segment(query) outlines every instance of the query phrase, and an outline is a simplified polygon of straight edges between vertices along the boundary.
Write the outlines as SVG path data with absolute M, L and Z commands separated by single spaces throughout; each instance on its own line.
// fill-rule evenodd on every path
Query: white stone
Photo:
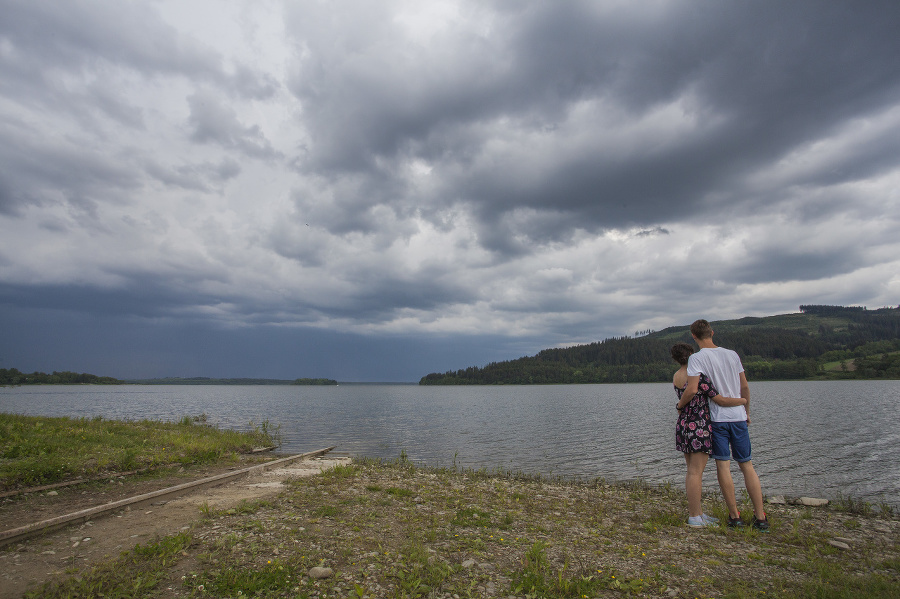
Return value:
M 847 544 L 849 544 L 853 543 L 853 540 L 848 538 L 837 536 L 833 538 L 835 539 L 834 540 Z
M 830 539 L 829 541 L 828 539 L 828 544 L 837 548 L 844 550 L 849 550 L 850 546 L 847 544 L 843 542 L 832 539 Z
M 798 501 L 801 505 L 814 507 L 818 507 L 828 505 L 829 501 L 827 499 L 806 497 L 800 497 Z
M 464 561 L 461 563 L 462 567 L 467 569 L 470 568 L 475 565 L 476 561 L 472 559 L 468 559 Z
M 778 495 L 780 496 L 773 496 L 768 498 L 767 501 L 768 503 L 773 504 L 782 505 L 786 504 L 786 501 L 784 496 Z

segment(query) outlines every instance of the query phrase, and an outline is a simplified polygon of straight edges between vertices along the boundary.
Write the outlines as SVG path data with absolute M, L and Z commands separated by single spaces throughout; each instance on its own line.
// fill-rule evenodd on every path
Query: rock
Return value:
M 461 565 L 465 569 L 471 568 L 472 567 L 476 564 L 475 560 L 471 559 L 466 559 L 468 560 L 463 561 Z
M 844 537 L 837 536 L 832 538 L 835 540 L 849 545 L 850 544 L 854 542 L 853 539 L 846 538 Z
M 786 504 L 786 501 L 784 496 L 773 496 L 768 498 L 767 501 L 768 503 L 773 504 L 782 505 Z
M 58 492 L 54 490 L 46 493 L 47 496 L 57 496 L 58 494 Z
M 333 575 L 333 570 L 330 568 L 317 566 L 310 569 L 308 573 L 309 577 L 318 580 L 329 578 Z
M 834 547 L 844 550 L 849 550 L 850 546 L 846 543 L 833 539 L 829 539 L 828 544 Z
M 827 499 L 806 497 L 800 497 L 798 501 L 800 505 L 815 507 L 818 507 L 828 505 L 829 501 Z

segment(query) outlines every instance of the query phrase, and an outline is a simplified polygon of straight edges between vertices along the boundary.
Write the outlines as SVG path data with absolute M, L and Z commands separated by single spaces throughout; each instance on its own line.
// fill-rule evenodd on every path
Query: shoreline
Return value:
M 733 597 L 770 596 L 811 597 L 823 590 L 878 597 L 894 597 L 900 588 L 900 520 L 839 509 L 769 504 L 772 531 L 767 534 L 721 527 L 698 530 L 685 527 L 686 503 L 681 488 L 598 480 L 573 482 L 474 471 L 414 466 L 408 460 L 382 461 L 362 458 L 311 477 L 290 482 L 276 495 L 227 509 L 201 508 L 188 528 L 150 541 L 111 560 L 75 569 L 72 577 L 43 588 L 40 596 L 61 596 L 89 585 L 110 595 L 141 577 L 155 582 L 145 591 L 159 597 L 237 596 L 259 592 L 272 597 L 439 597 L 615 597 L 631 594 L 652 597 Z M 704 496 L 707 512 L 721 516 L 722 506 L 715 496 Z M 31 550 L 0 553 L 2 562 Z

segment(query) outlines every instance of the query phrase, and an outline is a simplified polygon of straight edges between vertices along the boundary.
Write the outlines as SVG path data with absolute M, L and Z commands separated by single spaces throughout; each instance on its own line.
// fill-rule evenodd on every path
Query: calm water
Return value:
M 394 459 L 404 450 L 411 460 L 429 465 L 467 467 L 583 478 L 632 479 L 640 477 L 654 483 L 669 481 L 680 486 L 684 475 L 684 458 L 674 450 L 675 395 L 670 383 L 611 385 L 448 387 L 421 387 L 414 385 L 343 385 L 335 387 L 274 386 L 48 386 L 0 388 L 0 411 L 36 415 L 169 420 L 206 413 L 214 425 L 239 429 L 266 420 L 281 427 L 285 451 L 302 452 L 337 445 L 336 452 Z M 842 495 L 900 506 L 900 419 L 897 415 L 900 381 L 844 381 L 836 382 L 754 382 L 751 432 L 755 464 L 766 494 L 807 495 L 835 498 Z M 704 486 L 715 489 L 715 469 L 709 465 Z M 735 465 L 736 484 L 743 484 Z

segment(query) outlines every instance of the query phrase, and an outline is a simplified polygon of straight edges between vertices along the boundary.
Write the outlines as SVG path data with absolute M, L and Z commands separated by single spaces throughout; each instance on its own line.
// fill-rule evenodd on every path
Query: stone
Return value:
M 853 540 L 848 538 L 837 536 L 832 538 L 835 540 L 849 545 L 853 543 Z
M 800 497 L 798 501 L 800 505 L 808 506 L 813 507 L 819 507 L 823 506 L 828 505 L 829 501 L 827 499 L 806 497 Z
M 778 505 L 785 505 L 786 501 L 784 496 L 779 495 L 777 496 L 768 497 L 767 501 L 768 503 Z
M 849 550 L 850 546 L 844 542 L 838 541 L 834 539 L 829 539 L 828 544 L 834 547 L 844 550 Z
M 327 579 L 333 576 L 333 570 L 330 568 L 317 566 L 310 569 L 308 574 L 310 578 L 317 580 Z
M 471 568 L 472 567 L 476 564 L 475 560 L 471 559 L 466 559 L 468 560 L 463 561 L 461 565 L 465 569 Z
M 54 490 L 55 491 L 50 491 L 45 494 L 48 496 L 57 496 L 58 494 L 58 492 Z

